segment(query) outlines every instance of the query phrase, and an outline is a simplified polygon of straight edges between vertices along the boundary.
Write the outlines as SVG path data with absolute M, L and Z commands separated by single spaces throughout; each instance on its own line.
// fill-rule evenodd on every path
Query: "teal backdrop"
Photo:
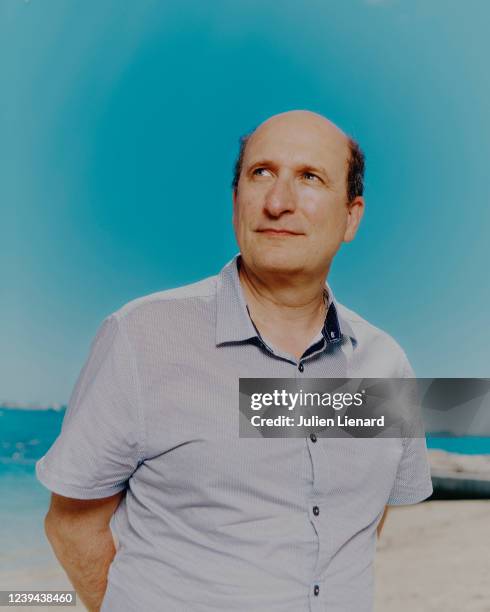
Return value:
M 271 114 L 300 107 L 325 114 L 360 141 L 367 156 L 366 194 L 367 212 L 357 239 L 340 251 L 329 277 L 338 299 L 393 335 L 405 348 L 419 376 L 489 376 L 490 328 L 488 323 L 490 206 L 487 186 L 490 142 L 490 80 L 488 74 L 490 4 L 484 0 L 465 3 L 452 0 L 342 0 L 155 1 L 0 0 L 1 150 L 0 204 L 2 209 L 0 403 L 49 405 L 66 403 L 101 319 L 132 298 L 215 274 L 238 251 L 231 228 L 231 175 L 239 137 Z

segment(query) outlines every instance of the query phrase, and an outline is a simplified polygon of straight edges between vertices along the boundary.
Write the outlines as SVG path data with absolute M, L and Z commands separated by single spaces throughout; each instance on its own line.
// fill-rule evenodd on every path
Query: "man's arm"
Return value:
M 385 506 L 385 508 L 383 514 L 377 527 L 377 535 L 379 539 L 383 526 L 384 522 L 385 522 L 388 511 L 388 506 Z
M 100 499 L 80 500 L 52 494 L 50 507 L 44 522 L 46 534 L 55 554 L 80 598 L 90 612 L 98 612 L 100 608 L 107 586 L 107 573 L 116 551 L 114 541 L 109 525 L 112 516 L 124 495 L 123 491 L 113 496 Z

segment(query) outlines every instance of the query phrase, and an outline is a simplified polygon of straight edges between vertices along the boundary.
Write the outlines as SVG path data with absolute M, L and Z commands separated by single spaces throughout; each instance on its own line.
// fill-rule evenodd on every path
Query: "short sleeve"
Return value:
M 395 481 L 386 505 L 405 505 L 418 503 L 431 496 L 433 491 L 428 454 L 425 436 L 420 435 L 420 427 L 418 427 L 418 437 L 402 438 L 403 448 L 403 453 L 399 464 Z M 415 378 L 415 374 L 404 352 L 401 354 L 401 378 Z
M 415 504 L 420 502 L 429 497 L 433 491 L 425 437 L 415 437 L 413 438 L 403 438 L 403 453 L 399 464 L 395 481 L 386 505 L 396 505 Z
M 50 490 L 64 496 L 81 499 L 96 499 L 110 496 L 125 488 L 130 477 L 137 468 L 142 458 L 143 425 L 138 403 L 138 384 L 134 359 L 126 332 L 115 313 L 103 320 L 91 345 L 88 358 L 83 367 L 71 395 L 63 421 L 61 432 L 49 450 L 36 464 L 36 474 L 39 481 Z

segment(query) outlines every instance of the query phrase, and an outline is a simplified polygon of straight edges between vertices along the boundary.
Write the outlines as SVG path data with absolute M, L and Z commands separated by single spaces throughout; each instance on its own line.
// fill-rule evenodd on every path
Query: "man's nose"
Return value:
M 272 216 L 279 216 L 287 211 L 294 211 L 296 207 L 296 196 L 294 188 L 289 177 L 277 177 L 267 193 L 264 206 L 265 210 Z

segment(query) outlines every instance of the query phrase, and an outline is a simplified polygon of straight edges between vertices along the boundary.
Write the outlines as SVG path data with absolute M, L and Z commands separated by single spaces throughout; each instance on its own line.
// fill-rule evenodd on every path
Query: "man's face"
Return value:
M 246 263 L 257 270 L 280 273 L 325 274 L 342 241 L 352 240 L 362 215 L 362 197 L 352 208 L 347 205 L 346 178 L 349 150 L 347 138 L 339 129 L 320 116 L 304 111 L 294 111 L 273 117 L 258 128 L 247 143 L 238 188 L 233 197 L 233 222 L 238 245 Z

